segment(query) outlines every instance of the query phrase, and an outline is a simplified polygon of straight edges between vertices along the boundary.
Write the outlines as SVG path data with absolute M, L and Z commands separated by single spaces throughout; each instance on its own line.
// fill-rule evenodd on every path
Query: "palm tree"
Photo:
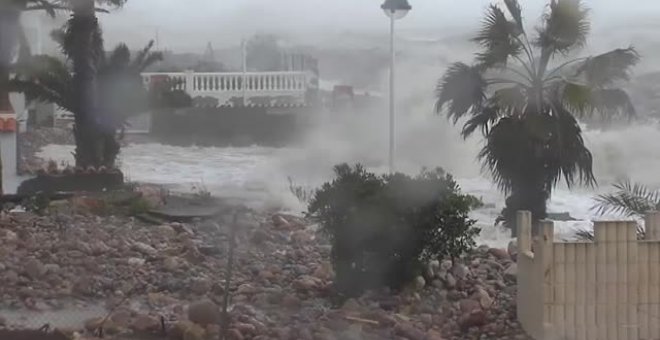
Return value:
M 116 137 L 118 131 L 122 130 L 129 115 L 147 110 L 149 95 L 143 85 L 141 74 L 146 68 L 162 59 L 162 53 L 152 51 L 155 42 L 151 41 L 131 59 L 131 53 L 125 44 L 120 44 L 106 57 L 104 53 L 100 53 L 98 62 L 93 66 L 97 73 L 95 83 L 98 89 L 96 100 L 98 104 L 95 114 L 95 142 L 100 149 L 95 156 L 101 158 L 99 165 L 113 167 L 119 151 L 119 144 Z M 27 62 L 19 65 L 17 72 L 18 76 L 9 83 L 16 92 L 24 93 L 28 99 L 53 103 L 65 110 L 75 112 L 79 95 L 76 91 L 76 79 L 72 67 L 66 63 L 54 57 L 43 55 L 33 57 Z M 64 44 L 71 31 L 71 29 L 54 34 L 57 40 Z M 63 45 L 63 50 L 68 57 L 70 52 L 67 47 Z M 94 46 L 94 49 L 103 51 L 103 46 Z M 96 43 L 103 43 L 99 39 Z
M 76 142 L 76 149 L 75 153 L 76 165 L 80 167 L 99 166 L 105 163 L 103 158 L 104 152 L 103 141 L 107 140 L 97 112 L 99 104 L 96 100 L 98 91 L 96 82 L 97 66 L 103 56 L 102 34 L 96 15 L 96 3 L 117 6 L 123 5 L 126 0 L 68 0 L 72 12 L 72 16 L 67 25 L 67 30 L 63 44 L 68 58 L 72 61 L 73 69 L 73 91 L 76 95 L 74 96 L 73 111 L 75 123 L 74 130 L 74 135 Z
M 523 23 L 522 10 L 517 0 L 504 0 L 506 12 L 497 5 L 491 5 L 488 9 L 481 29 L 473 40 L 482 48 L 472 65 L 459 62 L 451 65 L 438 84 L 436 110 L 439 114 L 443 109 L 455 124 L 460 118 L 468 117 L 461 132 L 465 139 L 479 129 L 486 140 L 478 156 L 485 169 L 489 170 L 500 189 L 509 195 L 501 218 L 513 228 L 517 210 L 531 210 L 535 222 L 546 217 L 546 204 L 555 185 L 563 178 L 569 186 L 577 184 L 596 185 L 592 169 L 592 155 L 585 146 L 577 119 L 596 113 L 603 116 L 634 115 L 634 109 L 626 92 L 616 87 L 617 82 L 628 80 L 630 68 L 638 62 L 639 56 L 633 48 L 617 49 L 598 56 L 561 60 L 584 45 L 589 31 L 588 11 L 579 0 L 551 0 L 534 37 L 529 36 Z

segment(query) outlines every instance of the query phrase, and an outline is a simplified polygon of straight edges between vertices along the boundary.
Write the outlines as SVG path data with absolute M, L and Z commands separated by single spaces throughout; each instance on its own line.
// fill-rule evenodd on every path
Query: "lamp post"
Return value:
M 242 39 L 241 43 L 242 65 L 242 81 L 241 85 L 242 91 L 242 102 L 243 106 L 246 106 L 246 100 L 247 78 L 246 76 L 247 72 L 247 58 L 246 45 L 247 43 L 245 39 Z
M 395 84 L 395 42 L 394 37 L 395 21 L 404 18 L 412 8 L 409 4 L 407 0 L 386 0 L 381 6 L 386 15 L 390 18 L 390 51 L 391 55 L 390 64 L 390 80 L 389 117 L 390 121 L 389 128 L 389 169 L 390 173 L 394 173 L 394 135 L 395 113 L 395 92 L 394 88 Z

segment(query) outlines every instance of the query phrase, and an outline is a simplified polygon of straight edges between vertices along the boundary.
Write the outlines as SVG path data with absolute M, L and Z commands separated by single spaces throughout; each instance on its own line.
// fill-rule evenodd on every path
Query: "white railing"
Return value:
M 167 77 L 174 82 L 174 89 L 183 90 L 191 96 L 209 96 L 218 98 L 221 102 L 237 96 L 253 97 L 262 96 L 292 96 L 304 101 L 304 95 L 310 86 L 308 72 L 250 72 L 242 73 L 238 72 L 226 73 L 206 73 L 182 72 L 180 73 L 143 73 L 142 75 L 145 86 L 149 86 L 153 78 L 162 77 Z

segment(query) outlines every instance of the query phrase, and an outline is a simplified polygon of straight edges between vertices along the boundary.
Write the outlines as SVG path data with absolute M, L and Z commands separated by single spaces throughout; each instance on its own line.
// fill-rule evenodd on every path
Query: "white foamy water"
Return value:
M 121 166 L 129 180 L 161 184 L 177 191 L 191 191 L 196 186 L 202 186 L 219 197 L 238 198 L 254 206 L 301 212 L 305 207 L 290 192 L 287 177 L 292 177 L 297 184 L 314 188 L 332 176 L 331 168 L 339 157 L 345 157 L 352 149 L 354 154 L 348 159 L 359 159 L 358 155 L 369 155 L 358 148 L 344 147 L 338 142 L 332 148 L 318 149 L 311 147 L 282 149 L 259 147 L 236 148 L 200 147 L 180 147 L 157 144 L 133 144 L 122 149 L 120 160 Z M 506 246 L 510 239 L 508 231 L 501 228 L 494 228 L 493 223 L 503 206 L 504 197 L 489 179 L 472 171 L 460 171 L 461 167 L 450 163 L 447 168 L 454 173 L 463 191 L 482 198 L 489 207 L 473 212 L 473 218 L 477 219 L 483 231 L 478 242 L 501 247 Z M 559 186 L 554 193 L 549 205 L 549 212 L 568 212 L 574 217 L 584 221 L 556 222 L 556 233 L 561 237 L 569 237 L 577 228 L 590 228 L 590 220 L 597 218 L 591 210 L 594 194 L 610 190 L 606 184 L 596 190 L 580 188 L 572 190 Z M 606 183 L 618 175 L 618 170 L 636 163 L 634 159 L 626 159 L 625 155 L 632 157 L 624 144 L 618 142 L 619 150 L 612 149 L 612 140 L 629 134 L 650 133 L 659 133 L 647 127 L 633 131 L 587 133 L 587 138 L 596 155 L 605 148 L 609 152 L 606 159 L 596 156 L 597 171 Z M 40 157 L 66 163 L 72 163 L 73 146 L 49 145 L 40 152 Z M 630 175 L 646 176 L 649 168 L 660 164 L 660 157 L 653 158 L 654 148 L 638 147 L 634 141 L 628 146 L 644 152 L 635 156 L 645 160 L 642 167 Z M 419 171 L 419 167 L 413 166 L 419 156 L 408 157 L 400 155 L 401 168 L 408 173 Z M 375 171 L 384 171 L 383 163 L 372 160 L 380 157 L 372 153 L 370 158 L 365 156 L 366 164 Z M 428 154 L 443 153 L 437 150 Z M 366 148 L 373 147 L 367 143 Z

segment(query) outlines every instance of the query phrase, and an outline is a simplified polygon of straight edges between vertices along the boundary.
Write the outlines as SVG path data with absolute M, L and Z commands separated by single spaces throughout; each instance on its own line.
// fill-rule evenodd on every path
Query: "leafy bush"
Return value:
M 439 257 L 457 257 L 475 245 L 474 238 L 480 231 L 468 216 L 469 211 L 479 200 L 471 196 L 461 194 L 458 186 L 451 176 L 439 168 L 433 171 L 424 170 L 414 178 L 401 174 L 379 176 L 368 172 L 359 164 L 352 168 L 346 164 L 335 166 L 336 177 L 332 182 L 326 183 L 316 192 L 309 205 L 308 216 L 319 222 L 332 240 L 332 260 L 336 275 L 336 287 L 341 294 L 357 295 L 368 289 L 386 286 L 399 290 L 419 274 L 425 261 Z

